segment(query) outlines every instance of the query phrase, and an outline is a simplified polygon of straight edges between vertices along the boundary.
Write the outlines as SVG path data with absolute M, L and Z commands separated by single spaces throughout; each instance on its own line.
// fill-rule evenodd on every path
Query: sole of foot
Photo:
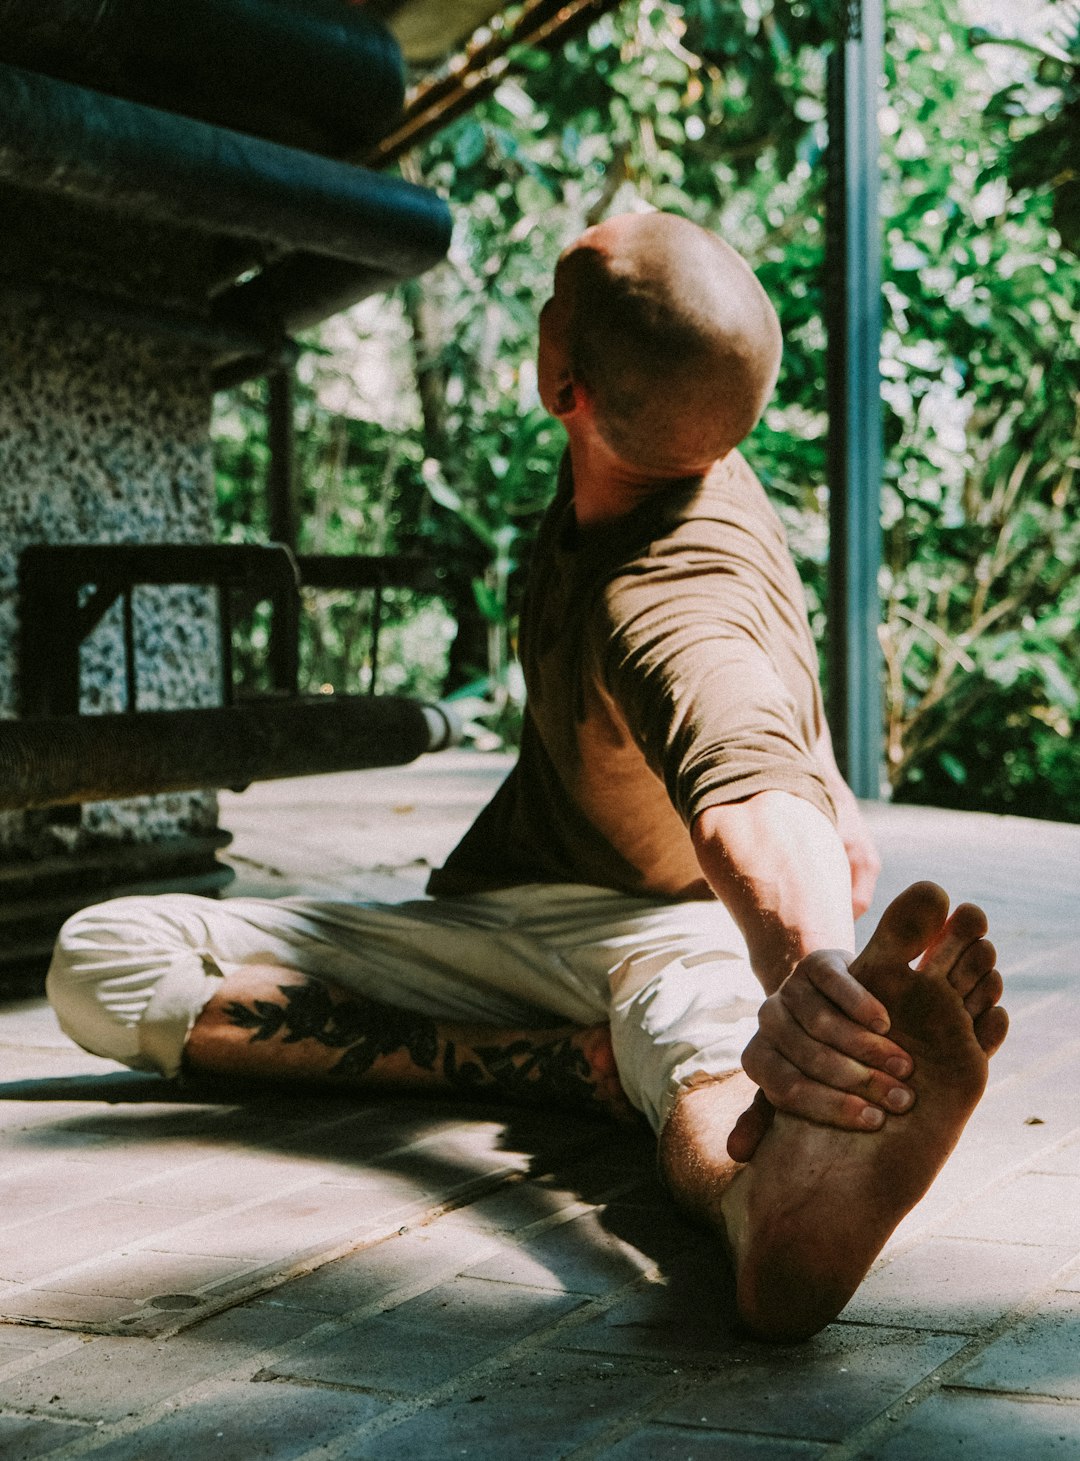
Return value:
M 1001 987 L 981 910 L 964 903 L 949 917 L 947 894 L 931 882 L 912 885 L 890 905 L 852 970 L 890 1011 L 891 1037 L 913 1057 L 916 1104 L 908 1114 L 887 1117 L 884 1127 L 869 1133 L 840 1131 L 779 1113 L 748 1164 L 739 1172 L 721 1197 L 720 1213 L 735 1269 L 737 1310 L 744 1325 L 755 1337 L 772 1342 L 798 1342 L 818 1332 L 842 1310 L 900 1220 L 924 1195 L 948 1157 L 985 1088 L 989 1057 L 1005 1037 L 1008 1019 L 996 1003 Z

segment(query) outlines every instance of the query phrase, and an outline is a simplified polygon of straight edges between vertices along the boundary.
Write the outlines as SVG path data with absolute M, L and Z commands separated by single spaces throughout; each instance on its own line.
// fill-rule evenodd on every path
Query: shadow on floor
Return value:
M 714 1350 L 734 1338 L 730 1276 L 716 1242 L 679 1215 L 655 1173 L 655 1141 L 648 1129 L 617 1126 L 600 1114 L 406 1096 L 371 1097 L 299 1085 L 199 1078 L 172 1081 L 134 1071 L 0 1082 L 0 1102 L 56 1103 L 68 1108 L 55 1120 L 22 1131 L 19 1144 L 59 1148 L 100 1140 L 93 1158 L 107 1163 L 112 1142 L 146 1147 L 148 1169 L 157 1169 L 170 1144 L 193 1136 L 211 1157 L 216 1142 L 243 1161 L 242 1151 L 296 1161 L 333 1161 L 345 1186 L 357 1185 L 358 1210 L 391 1192 L 414 1196 L 429 1209 L 410 1218 L 412 1228 L 452 1213 L 505 1233 L 511 1255 L 522 1254 L 524 1279 L 509 1260 L 506 1281 L 597 1297 L 627 1288 L 626 1301 L 587 1344 L 645 1353 Z M 97 1109 L 72 1116 L 70 1106 L 81 1101 Z M 307 1244 L 301 1217 L 297 1222 L 296 1249 Z M 380 1241 L 391 1261 L 395 1233 Z M 570 1202 L 579 1204 L 569 1221 L 560 1220 Z

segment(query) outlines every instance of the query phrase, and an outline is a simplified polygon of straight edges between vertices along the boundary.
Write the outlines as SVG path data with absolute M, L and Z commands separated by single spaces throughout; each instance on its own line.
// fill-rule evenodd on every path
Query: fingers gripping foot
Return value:
M 850 1297 L 897 1223 L 925 1192 L 950 1153 L 985 1086 L 988 1054 L 1004 1039 L 1005 1018 L 996 1001 L 1000 986 L 982 912 L 964 904 L 949 919 L 947 897 L 937 885 L 924 883 L 909 888 L 886 911 L 874 935 L 851 969 L 889 1011 L 891 1037 L 912 1056 L 916 1104 L 908 1114 L 887 1117 L 879 1132 L 864 1133 L 831 1129 L 780 1113 L 722 1197 L 720 1210 L 735 1265 L 739 1311 L 749 1328 L 761 1338 L 788 1341 L 807 1337 L 834 1318 Z

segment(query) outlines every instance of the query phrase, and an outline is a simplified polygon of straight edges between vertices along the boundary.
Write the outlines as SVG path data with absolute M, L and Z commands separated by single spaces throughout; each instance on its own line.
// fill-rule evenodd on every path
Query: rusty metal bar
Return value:
M 234 706 L 237 697 L 234 670 L 233 637 L 233 620 L 231 590 L 230 584 L 224 583 L 217 586 L 219 655 L 220 665 L 221 697 L 223 706 Z
M 364 163 L 373 169 L 386 167 L 446 126 L 495 89 L 518 66 L 508 53 L 525 45 L 554 49 L 598 18 L 621 5 L 620 0 L 531 0 L 513 24 L 502 28 L 485 25 L 445 71 L 423 80 L 408 97 L 396 129 L 363 156 Z
M 414 554 L 380 555 L 297 554 L 296 562 L 303 587 L 319 589 L 368 589 L 394 587 L 407 588 L 424 593 L 437 593 L 439 588 L 436 567 L 429 558 Z
M 291 370 L 282 369 L 271 372 L 268 378 L 267 410 L 269 459 L 268 484 L 269 514 L 269 536 L 273 542 L 284 544 L 294 553 L 297 545 L 294 494 L 295 460 L 294 427 L 295 405 L 294 378 Z
M 123 609 L 123 636 L 125 671 L 125 708 L 128 713 L 135 713 L 138 707 L 137 666 L 134 619 L 133 586 L 128 588 L 122 597 Z
M 407 763 L 426 752 L 442 749 L 456 741 L 458 727 L 450 710 L 400 697 L 323 696 L 289 701 L 272 700 L 237 707 L 0 721 L 0 810 L 19 810 L 209 788 L 242 788 L 251 782 Z
M 228 704 L 232 699 L 230 591 L 236 587 L 272 603 L 275 646 L 272 658 L 275 688 L 283 693 L 296 694 L 299 592 L 296 562 L 283 545 L 157 544 L 33 544 L 24 549 L 20 559 L 20 588 L 22 711 L 29 716 L 73 714 L 79 710 L 79 645 L 118 595 L 128 596 L 135 585 L 207 584 L 217 586 L 220 611 L 223 695 Z M 125 611 L 125 656 L 130 670 L 134 655 L 133 630 Z M 82 609 L 79 605 L 80 590 L 93 585 L 94 593 Z
M 26 578 L 42 578 L 50 588 L 61 582 L 96 585 L 100 588 L 118 587 L 122 591 L 128 584 L 157 585 L 213 583 L 220 581 L 269 593 L 279 587 L 297 588 L 297 572 L 293 558 L 280 544 L 100 544 L 30 544 L 21 552 L 20 571 Z
M 378 672 L 381 624 L 384 602 L 384 591 L 381 585 L 374 589 L 372 609 L 372 621 L 369 656 L 370 662 L 370 676 L 369 687 L 374 694 Z
M 268 497 L 270 538 L 295 552 L 297 530 L 294 497 L 295 456 L 294 425 L 295 404 L 294 378 L 291 370 L 277 370 L 268 377 L 268 444 L 269 448 Z M 275 688 L 281 692 L 297 694 L 299 673 L 299 606 L 293 595 L 274 602 L 274 629 L 269 646 L 270 671 Z

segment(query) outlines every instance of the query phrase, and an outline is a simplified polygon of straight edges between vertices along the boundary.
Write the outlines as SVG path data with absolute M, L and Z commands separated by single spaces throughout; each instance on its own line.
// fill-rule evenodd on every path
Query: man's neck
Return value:
M 678 481 L 705 477 L 716 462 L 673 464 L 666 471 L 638 469 L 625 462 L 607 443 L 597 430 L 591 418 L 583 417 L 572 424 L 565 423 L 574 482 L 574 509 L 578 526 L 585 527 L 615 521 L 631 513 L 652 494 Z
M 601 441 L 594 436 L 571 436 L 569 446 L 574 483 L 574 512 L 579 527 L 586 527 L 618 520 L 631 512 L 655 490 L 670 479 L 658 475 L 636 471 L 625 464 Z

